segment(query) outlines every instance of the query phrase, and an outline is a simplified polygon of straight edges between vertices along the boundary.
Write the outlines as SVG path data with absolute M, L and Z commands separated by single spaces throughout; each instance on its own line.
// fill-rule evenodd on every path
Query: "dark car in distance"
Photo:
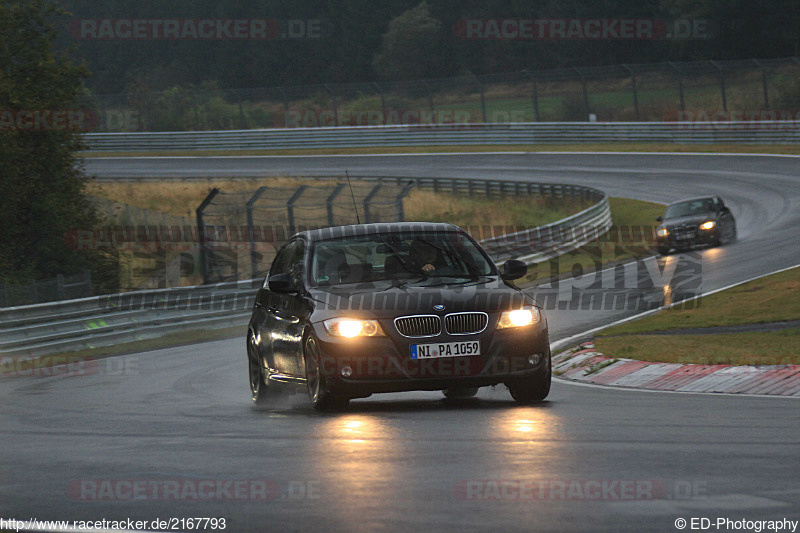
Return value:
M 735 220 L 730 210 L 718 196 L 685 199 L 669 204 L 663 216 L 656 218 L 660 224 L 655 232 L 659 254 L 666 255 L 674 250 L 679 251 L 702 247 L 709 247 L 734 242 L 737 235 Z
M 416 222 L 329 227 L 297 233 L 280 248 L 257 295 L 247 333 L 247 352 L 252 399 L 258 404 L 269 404 L 274 395 L 292 388 L 306 389 L 315 410 L 346 407 L 351 398 L 367 397 L 374 393 L 440 389 L 449 398 L 474 397 L 479 387 L 505 383 L 515 401 L 526 404 L 544 399 L 550 391 L 551 367 L 547 322 L 543 310 L 536 302 L 509 281 L 526 275 L 527 266 L 519 260 L 508 260 L 499 269 L 471 236 L 454 225 Z

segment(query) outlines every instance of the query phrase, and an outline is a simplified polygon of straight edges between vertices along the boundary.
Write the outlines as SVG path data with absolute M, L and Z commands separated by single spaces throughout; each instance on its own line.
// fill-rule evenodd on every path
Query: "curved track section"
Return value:
M 477 399 L 455 403 L 442 401 L 437 393 L 386 395 L 353 401 L 347 414 L 317 415 L 301 397 L 290 397 L 269 410 L 257 410 L 250 405 L 243 338 L 104 360 L 92 374 L 70 377 L 0 379 L 2 446 L 0 450 L 0 516 L 76 519 L 142 519 L 197 516 L 225 517 L 231 532 L 318 528 L 337 530 L 412 529 L 416 530 L 675 531 L 676 519 L 800 520 L 798 403 L 791 399 L 657 393 L 595 388 L 556 383 L 547 402 L 533 407 L 517 407 L 501 388 L 483 390 Z M 663 202 L 694 194 L 719 193 L 728 201 L 739 223 L 739 242 L 700 253 L 704 292 L 800 262 L 796 231 L 800 217 L 800 159 L 787 157 L 613 154 L 462 154 L 458 155 L 144 159 L 97 159 L 87 161 L 88 171 L 107 177 L 321 174 L 400 175 L 484 177 L 586 184 L 620 196 Z M 622 317 L 630 311 L 549 311 L 553 341 Z M 138 496 L 127 489 L 137 480 L 146 483 Z M 212 493 L 202 480 L 217 483 Z M 193 498 L 192 488 L 206 491 Z

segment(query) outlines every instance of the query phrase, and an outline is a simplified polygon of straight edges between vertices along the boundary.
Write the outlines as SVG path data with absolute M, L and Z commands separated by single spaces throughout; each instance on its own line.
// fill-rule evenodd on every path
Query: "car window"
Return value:
M 284 244 L 278 252 L 271 265 L 268 276 L 273 276 L 275 275 L 289 272 L 290 265 L 296 256 L 296 250 L 299 240 L 293 240 Z
M 706 213 L 714 210 L 713 202 L 711 198 L 707 198 L 677 203 L 669 206 L 665 213 L 664 218 L 675 218 Z
M 494 268 L 476 246 L 463 234 L 456 232 L 408 232 L 404 233 L 381 234 L 333 239 L 316 243 L 311 257 L 311 279 L 313 284 L 323 286 L 350 283 L 381 281 L 403 278 L 416 278 L 422 275 L 419 253 L 415 251 L 422 243 L 431 250 L 431 256 L 425 259 L 435 265 L 435 270 L 425 274 L 431 277 L 471 277 L 494 273 Z
M 287 260 L 287 270 L 295 287 L 301 287 L 303 284 L 304 262 L 305 242 L 301 239 L 297 239 L 291 249 L 291 252 Z

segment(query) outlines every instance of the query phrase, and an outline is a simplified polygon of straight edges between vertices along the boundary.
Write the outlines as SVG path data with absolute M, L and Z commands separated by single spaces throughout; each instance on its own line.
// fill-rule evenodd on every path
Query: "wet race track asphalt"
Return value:
M 387 394 L 353 401 L 347 413 L 319 414 L 311 410 L 302 395 L 289 396 L 270 409 L 258 410 L 250 404 L 243 338 L 136 354 L 99 361 L 96 374 L 73 377 L 1 379 L 0 517 L 81 520 L 225 517 L 228 531 L 301 530 L 400 530 L 677 531 L 675 520 L 698 518 L 742 520 L 800 520 L 800 405 L 796 399 L 663 393 L 591 387 L 556 381 L 546 402 L 528 407 L 515 406 L 505 388 L 483 389 L 475 399 L 449 403 L 438 393 Z M 509 154 L 398 156 L 95 159 L 87 162 L 87 171 L 103 176 L 298 175 L 306 174 L 399 175 L 514 179 L 583 184 L 605 190 L 609 195 L 664 202 L 695 194 L 720 194 L 731 207 L 740 227 L 738 243 L 698 253 L 703 292 L 800 263 L 796 232 L 800 218 L 800 159 L 783 157 L 685 155 Z M 630 310 L 576 310 L 547 309 L 553 342 L 634 313 Z

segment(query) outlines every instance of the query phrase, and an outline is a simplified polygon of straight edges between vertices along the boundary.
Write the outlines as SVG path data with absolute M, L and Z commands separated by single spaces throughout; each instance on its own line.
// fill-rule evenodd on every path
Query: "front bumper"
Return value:
M 676 232 L 671 232 L 665 237 L 657 237 L 657 246 L 661 248 L 667 248 L 679 250 L 695 248 L 715 245 L 719 238 L 719 230 L 717 226 L 712 230 L 698 230 L 687 235 L 687 233 L 680 234 Z M 683 235 L 684 237 L 676 239 L 676 235 Z
M 547 325 L 543 322 L 528 327 L 486 332 L 472 335 L 441 335 L 434 338 L 405 338 L 395 333 L 389 336 L 354 339 L 333 338 L 324 332 L 316 331 L 322 358 L 322 370 L 330 390 L 354 397 L 383 392 L 399 392 L 417 390 L 439 390 L 456 387 L 479 387 L 497 384 L 547 371 L 549 367 L 550 352 Z M 421 344 L 467 341 L 480 340 L 481 351 L 479 356 L 442 357 L 418 360 L 410 358 L 410 344 Z

